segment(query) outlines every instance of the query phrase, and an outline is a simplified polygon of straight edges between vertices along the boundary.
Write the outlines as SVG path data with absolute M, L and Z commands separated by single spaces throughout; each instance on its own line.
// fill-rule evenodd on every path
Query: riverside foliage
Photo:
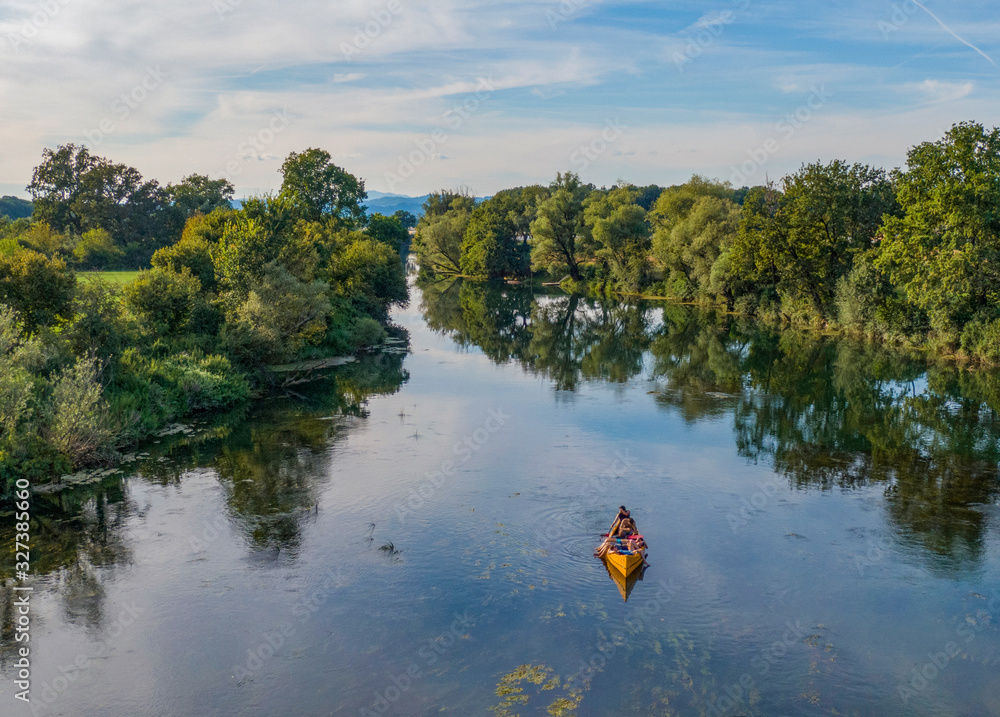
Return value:
M 506 190 L 480 203 L 462 192 L 441 191 L 429 197 L 413 244 L 424 272 L 490 278 L 521 278 L 541 274 L 570 288 L 584 287 L 599 293 L 643 294 L 723 307 L 734 312 L 776 322 L 839 329 L 909 346 L 925 345 L 939 352 L 1000 364 L 1000 129 L 969 122 L 956 125 L 941 139 L 912 148 L 905 168 L 890 171 L 842 161 L 808 164 L 774 184 L 737 188 L 696 175 L 685 184 L 668 187 L 638 187 L 622 183 L 610 189 L 584 185 L 574 173 L 560 173 L 548 187 L 532 186 Z
M 332 163 L 327 152 L 315 148 L 291 154 L 282 166 L 284 182 L 278 195 L 250 198 L 238 211 L 231 208 L 232 185 L 193 174 L 177 187 L 144 181 L 137 172 L 70 145 L 46 152 L 29 188 L 35 198 L 33 217 L 0 222 L 0 493 L 6 493 L 18 476 L 44 482 L 71 470 L 112 460 L 117 450 L 192 412 L 228 408 L 242 402 L 270 382 L 269 365 L 353 352 L 385 342 L 390 308 L 408 303 L 408 292 L 399 251 L 408 234 L 397 218 L 377 216 L 370 226 L 363 209 L 364 182 Z M 123 286 L 78 278 L 74 269 L 146 260 L 139 277 Z

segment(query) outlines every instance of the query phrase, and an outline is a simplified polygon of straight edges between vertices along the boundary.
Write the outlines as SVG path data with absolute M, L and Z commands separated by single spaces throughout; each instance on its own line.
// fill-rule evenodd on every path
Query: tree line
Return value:
M 328 152 L 313 148 L 289 155 L 282 165 L 281 191 L 247 199 L 238 210 L 231 207 L 232 185 L 195 174 L 164 190 L 131 169 L 91 155 L 85 148 L 69 145 L 46 151 L 29 187 L 34 197 L 33 217 L 0 222 L 0 490 L 25 474 L 41 481 L 81 467 L 113 460 L 117 450 L 192 412 L 228 408 L 263 390 L 275 377 L 270 367 L 288 362 L 351 353 L 382 344 L 396 329 L 388 324 L 390 308 L 409 302 L 400 252 L 410 237 L 399 218 L 365 214 L 362 202 L 366 197 L 363 181 L 333 163 Z M 123 286 L 80 275 L 74 270 L 99 254 L 147 257 L 144 271 Z
M 839 161 L 810 163 L 773 184 L 738 188 L 696 175 L 682 185 L 639 187 L 622 182 L 610 188 L 584 184 L 573 172 L 559 173 L 551 184 L 506 189 L 479 203 L 466 192 L 442 190 L 429 197 L 418 225 L 414 248 L 424 273 L 498 279 L 523 279 L 540 276 L 572 288 L 606 293 L 639 294 L 721 306 L 734 312 L 773 321 L 840 329 L 906 345 L 925 345 L 938 351 L 1000 364 L 1000 129 L 969 122 L 954 125 L 941 140 L 919 144 L 908 152 L 906 168 L 889 170 Z

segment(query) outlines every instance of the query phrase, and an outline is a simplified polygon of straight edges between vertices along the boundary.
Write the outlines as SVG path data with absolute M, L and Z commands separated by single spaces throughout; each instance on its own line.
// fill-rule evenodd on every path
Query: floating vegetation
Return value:
M 403 552 L 402 549 L 396 548 L 393 543 L 390 541 L 380 546 L 379 550 L 384 552 L 390 556 L 395 556 Z
M 546 714 L 556 717 L 568 717 L 574 714 L 583 699 L 583 691 L 579 688 L 571 689 L 568 683 L 562 686 L 559 676 L 553 674 L 553 669 L 544 665 L 522 664 L 500 680 L 496 689 L 496 695 L 503 698 L 501 702 L 489 709 L 499 717 L 520 717 L 520 713 L 514 710 L 530 703 L 533 697 L 540 698 L 536 700 L 537 709 L 541 709 L 541 703 L 549 698 L 541 693 L 561 689 L 564 694 L 557 697 L 546 707 Z M 526 685 L 535 686 L 529 689 L 531 693 L 526 691 Z M 532 713 L 538 714 L 537 710 Z

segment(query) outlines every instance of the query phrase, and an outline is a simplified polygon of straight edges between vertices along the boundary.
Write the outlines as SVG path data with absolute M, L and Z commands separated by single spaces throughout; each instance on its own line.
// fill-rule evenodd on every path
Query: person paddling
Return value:
M 593 556 L 601 558 L 605 557 L 618 535 L 621 528 L 625 521 L 631 520 L 630 513 L 624 505 L 621 505 L 617 515 L 603 543 L 596 548 Z

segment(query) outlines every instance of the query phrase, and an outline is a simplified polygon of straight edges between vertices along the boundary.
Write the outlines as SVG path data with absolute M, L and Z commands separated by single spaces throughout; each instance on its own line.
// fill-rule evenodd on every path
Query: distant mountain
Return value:
M 367 200 L 364 204 L 368 214 L 380 213 L 387 216 L 391 216 L 398 210 L 404 210 L 410 212 L 419 218 L 422 213 L 422 207 L 429 194 L 417 197 L 373 191 L 369 191 Z M 244 199 L 235 199 L 230 202 L 234 209 L 241 209 Z
M 0 214 L 8 217 L 14 219 L 30 217 L 33 210 L 33 202 L 8 195 L 0 197 Z
M 389 216 L 400 210 L 408 211 L 418 217 L 422 214 L 422 207 L 429 194 L 418 197 L 370 191 L 365 205 L 369 214 L 379 213 Z

